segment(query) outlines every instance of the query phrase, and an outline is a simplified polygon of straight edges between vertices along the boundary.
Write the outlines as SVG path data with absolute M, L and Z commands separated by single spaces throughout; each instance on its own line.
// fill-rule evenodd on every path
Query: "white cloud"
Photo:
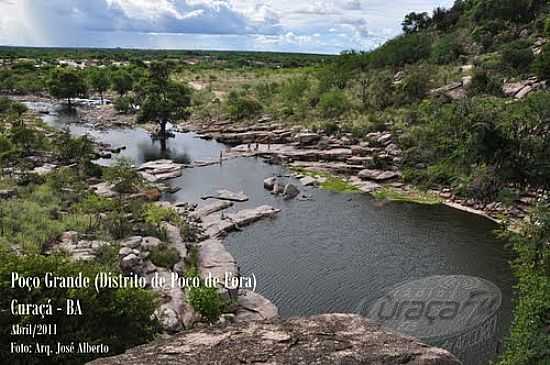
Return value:
M 77 46 L 108 47 L 250 49 L 335 53 L 345 49 L 370 49 L 400 32 L 400 23 L 405 14 L 414 11 L 429 11 L 438 6 L 450 6 L 454 0 L 396 0 L 390 3 L 384 0 L 143 0 L 0 0 L 0 44 L 44 46 Z

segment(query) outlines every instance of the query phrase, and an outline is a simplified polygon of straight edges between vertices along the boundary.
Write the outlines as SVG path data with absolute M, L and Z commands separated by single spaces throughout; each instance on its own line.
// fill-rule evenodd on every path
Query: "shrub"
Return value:
M 502 52 L 502 62 L 507 66 L 517 70 L 518 72 L 523 73 L 529 71 L 530 66 L 534 59 L 533 53 L 529 45 L 524 41 L 518 41 L 507 44 L 504 48 Z
M 223 312 L 225 305 L 224 300 L 218 292 L 217 288 L 201 286 L 202 287 L 194 287 L 190 289 L 188 299 L 194 310 L 201 314 L 209 323 L 215 323 Z
M 456 192 L 465 197 L 488 202 L 493 201 L 496 199 L 500 186 L 494 167 L 489 167 L 485 165 L 474 167 L 475 174 L 466 178 L 463 178 L 459 185 L 455 190 Z
M 105 178 L 109 183 L 114 184 L 115 191 L 122 193 L 131 193 L 136 192 L 139 187 L 143 185 L 143 180 L 134 167 L 131 160 L 124 158 L 118 158 L 115 163 L 106 170 L 105 174 Z
M 143 217 L 145 222 L 154 232 L 159 237 L 164 240 L 166 239 L 166 230 L 163 226 L 163 222 L 179 222 L 180 218 L 174 209 L 170 208 L 162 207 L 158 205 L 154 204 L 148 204 L 145 208 L 143 213 Z
M 340 128 L 339 124 L 333 121 L 326 121 L 321 123 L 320 128 L 325 134 L 329 135 L 333 135 L 337 134 L 340 130 Z
M 405 78 L 400 85 L 400 89 L 401 97 L 402 101 L 406 103 L 412 103 L 420 100 L 424 98 L 428 92 L 429 86 L 429 78 L 427 70 L 420 69 L 409 72 Z
M 44 278 L 47 272 L 59 277 L 72 277 L 80 274 L 91 279 L 92 284 L 97 273 L 107 269 L 92 263 L 74 263 L 62 257 L 28 256 L 15 256 L 0 251 L 0 307 L 9 309 L 11 300 L 16 300 L 20 303 L 46 303 L 49 299 L 54 309 L 52 315 L 47 317 L 47 322 L 39 316 L 14 316 L 8 311 L 0 311 L 1 337 L 2 343 L 6 344 L 13 340 L 10 335 L 11 327 L 18 324 L 22 326 L 52 323 L 57 324 L 57 334 L 41 337 L 40 343 L 50 345 L 54 350 L 58 343 L 69 343 L 79 341 L 110 346 L 110 355 L 121 353 L 129 348 L 152 340 L 158 329 L 158 323 L 152 317 L 157 304 L 154 294 L 143 289 L 102 289 L 98 294 L 94 287 L 70 289 L 64 288 L 40 288 L 31 290 L 10 287 L 12 271 L 22 276 Z M 54 354 L 50 357 L 38 354 L 25 354 L 24 363 L 44 364 L 45 365 L 86 363 L 99 355 L 95 354 L 84 354 L 76 352 L 71 354 Z M 76 321 L 74 316 L 68 316 L 62 311 L 58 311 L 54 308 L 65 308 L 67 300 L 79 300 L 84 313 Z M 4 345 L 0 352 L 0 364 L 21 364 L 21 354 L 12 354 Z M 31 346 L 37 341 L 30 336 L 22 336 L 17 341 Z
M 173 268 L 181 259 L 178 251 L 175 247 L 171 247 L 166 244 L 161 244 L 151 250 L 149 258 L 153 264 L 159 267 L 163 267 L 169 269 Z
M 440 38 L 433 46 L 431 53 L 431 57 L 432 61 L 438 64 L 448 64 L 457 61 L 459 57 L 463 52 L 461 43 L 457 39 L 455 34 L 451 34 L 451 35 Z
M 392 66 L 402 66 L 406 64 L 412 64 L 429 57 L 431 52 L 431 39 L 429 35 L 422 33 L 414 33 L 395 38 L 389 41 L 379 48 L 369 54 L 370 63 L 375 67 Z
M 541 7 L 545 5 L 545 0 L 484 0 L 476 2 L 472 13 L 474 20 L 479 21 L 489 20 L 497 18 L 510 21 L 518 22 L 527 22 L 533 19 L 537 14 Z
M 394 91 L 393 78 L 387 73 L 380 73 L 370 79 L 369 84 L 367 91 L 367 101 L 368 105 L 376 110 L 383 110 L 393 105 L 396 101 L 395 90 Z
M 502 87 L 500 82 L 486 71 L 482 70 L 476 70 L 472 77 L 472 82 L 468 90 L 469 96 L 482 95 L 487 95 L 502 96 Z
M 133 103 L 134 101 L 132 97 L 128 96 L 121 96 L 116 99 L 115 98 L 114 106 L 115 110 L 119 112 L 120 113 L 127 114 L 134 111 L 133 107 Z
M 350 104 L 346 96 L 343 92 L 334 90 L 325 93 L 321 95 L 319 104 L 318 106 L 323 117 L 330 118 L 334 118 L 339 116 L 350 108 Z
M 548 334 L 548 313 L 550 313 L 550 282 L 548 278 L 550 274 L 550 248 L 547 243 L 550 238 L 550 209 L 543 205 L 538 207 L 531 215 L 522 228 L 520 233 L 505 232 L 504 234 L 512 242 L 517 255 L 513 265 L 514 273 L 518 280 L 516 288 L 518 293 L 514 308 L 514 319 L 510 333 L 505 343 L 505 351 L 497 365 L 523 365 L 548 364 L 550 341 Z
M 550 79 L 550 45 L 546 45 L 543 49 L 541 54 L 537 57 L 532 67 L 536 75 L 541 79 L 547 80 Z
M 107 213 L 103 221 L 103 225 L 112 238 L 116 240 L 122 239 L 128 236 L 132 231 L 132 225 L 130 222 L 129 215 L 119 206 L 112 211 Z
M 544 32 L 547 37 L 550 37 L 550 16 L 547 16 L 544 22 Z
M 240 120 L 249 119 L 254 117 L 258 115 L 263 109 L 263 108 L 259 101 L 251 96 L 236 92 L 232 91 L 229 95 L 226 101 L 226 108 L 229 115 L 232 119 L 236 120 Z

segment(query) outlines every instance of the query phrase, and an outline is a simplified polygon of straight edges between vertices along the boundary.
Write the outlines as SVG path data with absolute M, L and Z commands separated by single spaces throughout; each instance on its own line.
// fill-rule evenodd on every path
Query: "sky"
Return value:
M 275 51 L 336 54 L 344 50 L 368 50 L 374 48 L 400 33 L 403 16 L 411 11 L 430 12 L 437 6 L 450 7 L 454 0 L 184 0 L 0 0 L 0 45 L 31 46 L 180 49 Z

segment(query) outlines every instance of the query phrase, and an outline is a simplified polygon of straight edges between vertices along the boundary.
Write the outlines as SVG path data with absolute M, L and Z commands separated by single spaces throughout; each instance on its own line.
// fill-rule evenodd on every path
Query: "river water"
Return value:
M 499 227 L 492 222 L 481 217 L 443 206 L 428 206 L 412 204 L 381 202 L 363 194 L 345 194 L 300 187 L 301 191 L 313 197 L 311 201 L 283 201 L 263 189 L 263 181 L 266 177 L 289 174 L 283 167 L 266 164 L 262 160 L 238 158 L 214 166 L 186 169 L 181 177 L 173 180 L 169 183 L 182 189 L 176 193 L 164 195 L 164 199 L 170 201 L 200 201 L 200 196 L 218 189 L 243 191 L 251 198 L 248 202 L 236 205 L 233 210 L 267 204 L 283 210 L 276 218 L 259 222 L 227 237 L 225 243 L 238 262 L 244 275 L 256 275 L 258 285 L 257 290 L 276 304 L 282 317 L 334 312 L 357 312 L 360 306 L 380 298 L 387 289 L 405 281 L 436 275 L 469 275 L 483 278 L 495 284 L 502 292 L 503 299 L 497 326 L 498 337 L 503 338 L 511 321 L 513 276 L 509 267 L 510 253 L 492 232 Z M 83 124 L 67 124 L 75 118 L 54 113 L 43 117 L 47 123 L 56 127 L 69 127 L 72 133 L 77 135 L 88 133 L 101 142 L 128 146 L 120 155 L 133 159 L 137 164 L 165 157 L 182 161 L 211 160 L 216 159 L 225 146 L 212 141 L 200 140 L 193 133 L 178 134 L 168 141 L 167 155 L 160 154 L 160 146 L 142 129 L 117 129 L 99 131 Z

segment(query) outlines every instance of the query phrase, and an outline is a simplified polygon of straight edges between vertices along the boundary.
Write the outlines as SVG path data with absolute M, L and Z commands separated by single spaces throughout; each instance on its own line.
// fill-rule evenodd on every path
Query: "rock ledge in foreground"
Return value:
M 462 364 L 447 351 L 422 344 L 410 337 L 405 337 L 386 331 L 379 325 L 361 316 L 349 314 L 327 314 L 306 318 L 298 318 L 285 321 L 236 323 L 222 328 L 216 327 L 183 332 L 170 338 L 135 348 L 122 355 L 93 361 L 90 365 L 167 365 L 184 364 L 189 365 L 224 364 L 304 364 L 366 364 L 389 365 L 397 364 L 422 365 L 457 365 Z

